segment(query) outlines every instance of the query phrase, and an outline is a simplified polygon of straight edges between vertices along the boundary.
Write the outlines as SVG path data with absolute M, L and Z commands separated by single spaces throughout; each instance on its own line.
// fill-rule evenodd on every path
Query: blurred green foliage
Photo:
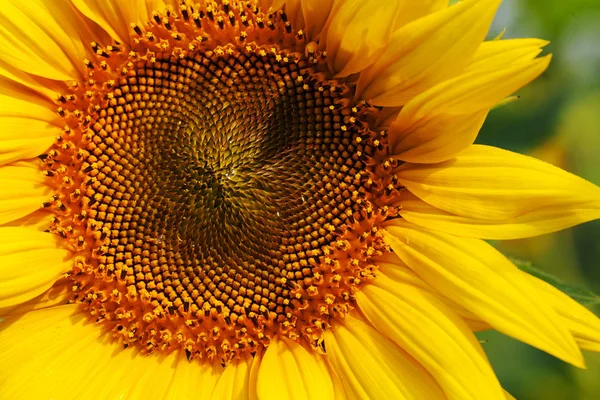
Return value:
M 553 53 L 553 61 L 548 71 L 534 83 L 520 91 L 521 100 L 492 111 L 477 141 L 524 153 L 530 154 L 559 166 L 600 185 L 600 0 L 504 0 L 490 32 L 490 37 L 494 37 L 506 27 L 505 38 L 522 37 L 538 37 L 552 41 L 545 49 L 545 53 Z M 484 332 L 479 335 L 503 386 L 518 399 L 600 400 L 600 354 L 584 352 L 588 370 L 579 370 L 521 343 L 494 332 Z M 530 239 L 493 243 L 508 256 L 530 261 L 539 269 L 558 277 L 564 282 L 586 288 L 600 294 L 600 221 L 595 221 L 558 233 Z M 592 306 L 596 314 L 600 314 L 600 306 Z

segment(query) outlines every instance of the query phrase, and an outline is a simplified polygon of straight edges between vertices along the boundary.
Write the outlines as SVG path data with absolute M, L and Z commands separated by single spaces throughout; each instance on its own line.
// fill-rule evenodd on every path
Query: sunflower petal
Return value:
M 540 224 L 540 230 L 547 232 L 549 228 L 560 226 L 566 227 L 597 218 L 600 207 L 600 188 L 578 177 L 542 161 L 526 156 L 489 146 L 473 145 L 461 153 L 454 159 L 434 165 L 414 164 L 404 164 L 396 170 L 399 179 L 412 193 L 433 206 L 456 215 L 478 219 L 504 221 L 519 217 L 528 218 L 531 224 Z M 571 214 L 571 219 L 559 219 L 554 216 L 562 213 Z M 547 223 L 545 219 L 551 219 L 553 223 Z
M 444 397 L 438 385 L 423 367 L 389 339 L 367 324 L 356 318 L 349 316 L 342 323 L 335 325 L 331 331 L 326 331 L 324 336 L 327 354 L 333 366 L 339 375 L 341 382 L 350 398 L 363 399 L 440 399 Z
M 310 352 L 301 345 L 286 338 L 285 337 L 273 339 L 266 350 L 258 371 L 257 382 L 257 395 L 260 400 L 274 399 L 307 400 L 317 398 L 325 400 L 335 398 L 331 376 L 320 354 Z
M 0 308 L 9 307 L 29 300 L 39 295 L 48 289 L 62 274 L 70 269 L 71 265 L 69 261 L 70 253 L 66 250 L 57 247 L 58 241 L 55 235 L 19 227 L 0 227 Z
M 506 66 L 532 60 L 541 53 L 543 47 L 550 43 L 544 40 L 532 38 L 523 38 L 521 39 L 493 40 L 484 42 L 480 45 L 466 69 L 465 72 L 469 72 L 478 69 L 486 69 L 493 65 Z
M 19 138 L 0 140 L 0 166 L 8 164 L 19 160 L 30 159 L 44 153 L 52 144 L 54 140 L 53 137 L 47 134 L 52 130 L 59 132 L 61 131 L 57 129 L 46 129 L 47 124 L 41 121 L 37 121 L 28 119 L 20 119 L 16 118 L 10 120 L 4 119 L 0 121 L 0 126 L 11 126 L 15 128 L 9 128 L 13 136 L 21 135 Z M 27 131 L 32 130 L 32 135 L 23 134 L 23 130 L 19 131 L 15 129 L 21 123 L 22 129 Z M 38 170 L 40 176 L 42 172 Z M 3 134 L 0 136 L 9 136 Z
M 0 385 L 3 397 L 16 399 L 39 398 L 74 398 L 73 389 L 81 387 L 76 378 L 89 380 L 80 373 L 94 361 L 89 358 L 95 343 L 104 332 L 99 328 L 84 324 L 84 317 L 77 314 L 75 304 L 29 312 L 15 319 L 10 318 L 0 323 Z M 31 372 L 36 371 L 36 385 L 31 384 Z M 78 368 L 71 368 L 75 364 Z M 70 380 L 73 385 L 68 385 Z
M 0 224 L 5 224 L 23 217 L 40 209 L 44 201 L 48 200 L 51 194 L 51 189 L 47 184 L 46 178 L 39 168 L 38 163 L 30 161 L 21 161 L 10 165 L 0 166 L 0 186 L 4 188 L 0 193 Z
M 422 0 L 420 1 L 402 1 L 398 4 L 399 14 L 397 18 L 394 22 L 395 27 L 398 28 L 408 23 L 433 13 L 447 8 L 448 4 L 448 0 Z
M 290 23 L 294 27 L 299 30 L 303 28 L 305 25 L 304 17 L 302 7 L 302 0 L 285 0 L 285 12 Z
M 458 318 L 453 312 L 432 296 L 411 285 L 391 280 L 379 274 L 371 284 L 364 287 L 356 296 L 357 303 L 360 309 L 376 329 L 393 340 L 429 371 L 449 399 L 502 399 L 501 388 L 476 338 L 463 321 Z
M 361 73 L 357 86 L 356 97 L 380 106 L 402 106 L 411 98 L 440 82 L 456 75 L 465 67 L 485 37 L 500 0 L 466 0 L 445 9 L 414 21 L 397 30 L 392 36 L 386 50 L 376 62 Z
M 10 307 L 0 309 L 0 318 L 5 317 L 22 315 L 28 312 L 68 304 L 72 297 L 72 281 L 67 278 L 62 278 L 57 280 L 52 287 L 40 295 L 26 302 Z
M 473 331 L 480 331 L 490 329 L 490 326 L 484 322 L 469 310 L 457 304 L 449 298 L 442 295 L 425 282 L 416 274 L 395 254 L 391 253 L 385 260 L 375 260 L 379 271 L 386 277 L 399 284 L 408 285 L 416 288 L 421 291 L 425 292 L 429 296 L 433 296 L 443 303 L 456 314 L 463 319 L 469 328 Z
M 111 375 L 90 374 L 101 381 L 110 378 L 112 385 L 102 384 L 98 387 L 90 386 L 79 398 L 91 398 L 95 395 L 102 399 L 118 399 L 129 398 L 133 399 L 152 398 L 164 398 L 176 368 L 176 361 L 177 353 L 175 352 L 167 356 L 159 355 L 148 356 L 140 354 L 131 354 L 119 348 L 119 355 L 107 358 L 104 365 L 121 365 L 120 371 Z M 114 348 L 118 345 L 111 339 L 105 339 L 103 351 L 108 353 L 110 348 Z
M 185 400 L 210 398 L 212 392 L 218 379 L 221 367 L 199 362 L 196 360 L 188 361 L 184 351 L 181 351 L 178 358 L 173 378 L 165 395 L 165 399 L 170 400 Z
M 83 380 L 87 376 L 95 376 L 94 382 L 84 386 L 73 383 L 82 389 L 77 398 L 121 399 L 126 398 L 164 398 L 176 369 L 177 351 L 167 356 L 157 355 L 148 356 L 124 349 L 106 334 L 94 343 L 95 352 L 90 354 L 89 359 L 98 364 L 100 368 L 96 365 L 83 372 L 79 379 Z M 93 327 L 98 331 L 98 326 Z M 67 382 L 67 387 L 71 386 Z
M 256 0 L 256 2 L 259 8 L 263 10 L 267 10 L 267 12 L 270 8 L 272 11 L 282 9 L 286 2 L 286 0 Z
M 518 271 L 530 285 L 528 291 L 536 291 L 541 297 L 544 303 L 550 305 L 561 318 L 563 323 L 572 334 L 580 348 L 595 351 L 600 351 L 600 319 L 586 308 L 550 284 L 524 272 Z M 376 262 L 379 272 L 396 282 L 411 285 L 436 297 L 448 306 L 465 321 L 471 330 L 478 331 L 489 329 L 491 327 L 470 311 L 437 292 L 404 264 L 394 252 L 378 258 Z
M 540 58 L 498 67 L 478 68 L 443 82 L 435 86 L 411 100 L 403 109 L 398 118 L 398 123 L 407 124 L 409 120 L 413 123 L 428 116 L 445 114 L 452 115 L 459 115 L 469 113 L 483 109 L 488 109 L 541 74 L 549 66 L 550 56 Z
M 15 319 L 10 319 L 0 323 L 0 383 L 5 397 L 19 399 L 44 398 L 148 398 L 156 396 L 161 399 L 168 386 L 173 370 L 174 355 L 165 358 L 135 354 L 131 349 L 125 350 L 108 338 L 103 329 L 97 325 L 89 323 L 74 304 L 29 312 Z M 36 385 L 31 384 L 31 372 L 35 371 Z
M 548 66 L 551 57 L 547 57 L 499 67 L 480 68 L 462 74 L 452 79 L 443 82 L 422 93 L 407 103 L 389 130 L 391 152 L 399 159 L 413 163 L 434 163 L 447 160 L 466 148 L 473 143 L 483 123 L 490 108 L 540 75 Z
M 61 133 L 61 129 L 56 126 L 57 115 L 49 108 L 48 104 L 29 94 L 23 93 L 21 97 L 17 92 L 9 95 L 0 95 L 0 166 L 22 159 L 28 159 L 36 157 L 48 149 L 53 144 L 55 136 Z M 0 86 L 3 91 L 6 86 Z
M 66 89 L 66 85 L 61 81 L 55 81 L 30 74 L 5 62 L 6 61 L 0 60 L 0 93 L 7 94 L 7 89 L 12 87 L 14 91 L 15 86 L 19 92 L 25 93 L 32 91 L 40 95 L 45 100 L 48 106 L 53 106 L 58 93 L 63 93 Z
M 301 2 L 302 11 L 305 23 L 305 30 L 309 40 L 316 40 L 319 36 L 325 25 L 330 15 L 335 2 L 335 0 L 306 0 Z
M 385 3 L 385 10 L 381 7 L 383 3 L 374 0 L 345 2 L 330 0 L 321 1 L 310 0 L 302 2 L 309 39 L 314 39 L 322 33 L 321 41 L 323 48 L 327 50 L 331 70 L 339 76 L 347 76 L 362 70 L 375 61 L 383 51 L 392 33 L 405 24 L 421 17 L 442 9 L 447 6 L 447 0 L 425 0 L 417 2 L 395 1 L 392 5 Z M 348 24 L 352 24 L 352 28 L 348 28 Z M 388 10 L 395 10 L 391 14 Z
M 386 46 L 394 27 L 394 22 L 399 14 L 399 8 L 396 0 L 393 1 L 394 5 L 374 0 L 347 0 L 339 7 L 328 24 L 326 43 L 327 58 L 330 68 L 336 76 L 343 77 L 359 72 L 374 62 L 380 55 Z
M 86 41 L 81 39 L 89 32 L 89 28 L 68 2 L 64 0 L 53 0 L 49 1 L 39 0 L 22 1 L 18 0 L 5 0 L 0 10 L 0 40 L 3 44 L 0 48 L 0 58 L 12 65 L 34 75 L 57 80 L 79 80 L 85 71 L 85 67 L 82 61 L 89 53 Z
M 95 22 L 101 27 L 114 39 L 123 43 L 129 43 L 130 36 L 134 32 L 130 25 L 134 23 L 144 26 L 146 22 L 150 20 L 154 11 L 161 11 L 165 9 L 165 4 L 163 0 L 130 0 L 126 1 L 118 0 L 106 0 L 102 1 L 92 0 L 69 0 L 78 8 L 81 13 Z
M 564 325 L 571 332 L 579 346 L 584 349 L 600 352 L 600 319 L 596 315 L 564 293 L 548 283 L 524 272 L 521 272 L 525 279 L 534 287 L 544 300 L 545 303 L 550 305 L 561 317 Z
M 543 300 L 535 291 L 531 291 L 516 267 L 507 259 L 487 243 L 477 239 L 461 238 L 417 228 L 401 220 L 392 220 L 385 228 L 384 238 L 398 256 L 427 283 L 444 295 L 470 311 L 497 330 L 549 353 L 576 366 L 583 367 L 583 358 L 572 336 L 560 322 L 560 318 Z
M 220 375 L 214 388 L 211 397 L 215 399 L 230 400 L 245 399 L 249 390 L 249 380 L 252 363 L 252 357 L 246 356 L 227 365 Z
M 258 374 L 261 365 L 264 352 L 264 348 L 263 351 L 259 351 L 254 355 L 250 369 L 249 376 L 248 381 L 249 379 L 248 386 L 248 395 L 247 400 L 259 400 L 257 393 L 257 388 Z
M 506 400 L 516 400 L 514 396 L 513 396 L 508 392 L 505 390 L 504 389 L 504 393 Z
M 328 363 L 330 372 L 332 379 L 334 390 L 335 400 L 346 400 L 349 398 L 347 394 L 341 379 L 338 373 L 330 363 Z
M 443 114 L 432 114 L 424 119 L 418 120 L 402 116 L 403 111 L 390 127 L 389 131 L 390 143 L 390 149 L 394 156 L 402 161 L 418 163 L 435 163 L 449 159 L 473 143 L 477 136 L 488 114 L 488 109 L 457 115 Z
M 432 228 L 438 231 L 460 236 L 484 239 L 501 240 L 507 240 L 525 238 L 558 231 L 594 219 L 600 218 L 600 207 L 593 209 L 566 208 L 559 213 L 555 212 L 555 208 L 534 210 L 518 217 L 502 220 L 476 219 L 469 216 L 460 216 L 439 209 L 421 200 L 415 196 L 405 195 L 399 203 L 402 217 L 411 223 L 426 228 Z
M 46 231 L 52 224 L 51 217 L 55 214 L 45 209 L 41 209 L 36 211 L 21 218 L 12 221 L 5 224 L 0 225 L 0 227 L 22 227 L 39 231 Z

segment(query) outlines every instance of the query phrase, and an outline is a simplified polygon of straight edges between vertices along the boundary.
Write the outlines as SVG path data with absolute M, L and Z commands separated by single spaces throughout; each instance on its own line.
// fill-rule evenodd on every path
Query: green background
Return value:
M 545 53 L 553 53 L 553 60 L 549 69 L 544 75 L 526 88 L 519 91 L 520 100 L 492 111 L 476 142 L 533 155 L 559 166 L 600 185 L 600 0 L 504 0 L 490 32 L 490 37 L 495 37 L 506 27 L 505 38 L 536 37 L 550 40 L 551 44 L 545 48 Z M 600 353 L 584 352 L 588 370 L 582 370 L 568 365 L 544 353 L 495 332 L 487 332 L 477 335 L 485 340 L 484 347 L 503 386 L 519 400 L 540 399 L 600 399 Z M 565 282 L 584 286 L 600 294 L 600 221 L 594 221 L 562 232 L 530 239 L 493 243 L 507 255 L 530 261 L 538 268 L 555 275 Z M 600 316 L 600 306 L 590 306 Z

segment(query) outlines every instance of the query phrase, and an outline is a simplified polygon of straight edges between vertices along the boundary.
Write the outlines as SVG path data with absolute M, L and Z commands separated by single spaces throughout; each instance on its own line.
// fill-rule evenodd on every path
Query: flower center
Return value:
M 370 259 L 386 250 L 376 228 L 380 222 L 397 212 L 382 205 L 399 187 L 388 174 L 395 161 L 386 160 L 385 134 L 369 130 L 378 111 L 363 103 L 353 104 L 353 86 L 327 78 L 324 56 L 298 32 L 294 34 L 284 13 L 267 14 L 245 3 L 224 2 L 219 8 L 182 6 L 182 11 L 157 14 L 145 29 L 133 25 L 136 34 L 130 49 L 119 45 L 102 48 L 93 43 L 98 59 L 87 61 L 89 81 L 73 84 L 71 92 L 60 97 L 59 113 L 65 120 L 65 130 L 45 157 L 47 173 L 56 182 L 56 195 L 45 205 L 59 212 L 51 231 L 62 236 L 78 255 L 71 275 L 74 297 L 97 321 L 106 324 L 125 345 L 136 343 L 148 352 L 184 348 L 189 358 L 219 358 L 225 363 L 245 352 L 254 352 L 278 333 L 317 346 L 323 330 L 328 328 L 331 318 L 341 317 L 352 308 L 352 292 L 374 272 Z

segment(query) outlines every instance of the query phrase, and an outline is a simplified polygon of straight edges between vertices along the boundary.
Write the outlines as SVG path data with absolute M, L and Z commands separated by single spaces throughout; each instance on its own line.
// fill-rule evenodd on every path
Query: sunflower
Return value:
M 447 1 L 309 0 L 5 0 L 0 8 L 0 317 L 0 394 L 7 399 L 345 399 L 502 399 L 510 396 L 503 391 L 474 332 L 493 328 L 581 368 L 585 365 L 579 348 L 600 351 L 600 321 L 590 312 L 553 287 L 521 271 L 483 240 L 522 238 L 556 231 L 600 217 L 600 189 L 587 181 L 536 159 L 473 142 L 489 111 L 546 70 L 551 56 L 538 57 L 547 42 L 538 39 L 484 40 L 500 0 L 465 0 L 449 7 Z

